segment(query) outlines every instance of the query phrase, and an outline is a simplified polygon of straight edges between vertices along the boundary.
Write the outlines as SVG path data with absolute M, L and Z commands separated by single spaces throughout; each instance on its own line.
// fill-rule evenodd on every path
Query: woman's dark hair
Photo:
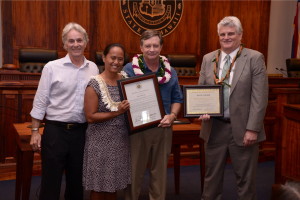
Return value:
M 123 45 L 119 43 L 114 43 L 107 45 L 104 50 L 103 53 L 104 56 L 106 56 L 113 47 L 118 47 L 122 49 L 124 54 L 124 58 L 125 60 L 126 53 L 125 49 Z

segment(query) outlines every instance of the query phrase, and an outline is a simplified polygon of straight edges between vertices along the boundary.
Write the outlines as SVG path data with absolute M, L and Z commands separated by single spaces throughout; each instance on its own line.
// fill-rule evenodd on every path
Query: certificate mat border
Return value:
M 183 88 L 184 104 L 184 117 L 198 117 L 203 114 L 209 114 L 210 116 L 217 117 L 222 117 L 224 112 L 223 107 L 223 86 L 221 85 L 183 85 L 182 90 Z M 187 113 L 187 104 L 188 106 L 187 98 L 187 94 L 188 90 L 194 90 L 197 89 L 215 89 L 219 91 L 219 100 L 220 104 L 219 108 L 220 108 L 218 113 L 197 113 L 195 114 Z
M 125 114 L 125 118 L 127 125 L 129 133 L 134 133 L 151 128 L 156 127 L 160 122 L 163 118 L 165 114 L 164 108 L 157 78 L 155 73 L 149 73 L 149 74 L 137 76 L 132 77 L 120 80 L 117 81 L 118 84 L 121 101 L 123 100 L 127 100 L 127 97 L 125 89 L 125 85 L 149 79 L 153 79 L 153 85 L 156 95 L 159 108 L 159 110 L 161 117 L 160 119 L 144 124 L 135 127 L 133 126 L 132 117 L 130 110 L 128 110 Z

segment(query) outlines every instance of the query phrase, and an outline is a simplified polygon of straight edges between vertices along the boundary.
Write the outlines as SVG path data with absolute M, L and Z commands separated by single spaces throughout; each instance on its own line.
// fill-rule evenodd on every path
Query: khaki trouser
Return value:
M 149 196 L 150 200 L 164 200 L 166 195 L 166 191 L 167 169 L 168 159 L 171 151 L 172 139 L 172 128 L 160 128 L 157 127 L 150 129 L 133 134 L 130 137 L 131 146 L 132 170 L 132 184 L 128 186 L 125 192 L 125 200 L 138 200 L 142 184 L 143 179 L 147 166 L 149 166 L 150 174 Z

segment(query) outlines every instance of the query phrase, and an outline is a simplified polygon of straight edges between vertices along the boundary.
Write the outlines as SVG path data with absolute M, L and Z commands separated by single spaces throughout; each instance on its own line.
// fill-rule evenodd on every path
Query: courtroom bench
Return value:
M 279 121 L 277 125 L 278 130 L 275 132 L 276 136 L 276 145 L 277 155 L 275 161 L 275 183 L 283 183 L 288 180 L 300 181 L 300 161 L 299 157 L 300 153 L 300 103 L 299 99 L 300 95 L 300 89 L 298 89 L 298 95 L 293 94 L 289 96 L 293 98 L 288 97 L 288 90 L 277 90 L 280 92 L 281 100 L 283 99 L 286 101 L 279 101 L 280 106 L 278 106 L 279 111 L 277 112 Z M 295 100 L 295 96 L 298 96 L 298 101 L 292 104 L 288 102 L 294 102 L 288 100 L 292 99 Z

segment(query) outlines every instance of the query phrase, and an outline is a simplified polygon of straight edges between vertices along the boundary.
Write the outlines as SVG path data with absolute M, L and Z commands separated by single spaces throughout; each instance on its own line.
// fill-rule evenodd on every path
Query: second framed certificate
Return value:
M 157 79 L 155 72 L 150 74 L 141 76 L 137 76 L 117 81 L 118 83 L 120 94 L 122 100 L 128 100 L 130 104 L 130 109 L 127 113 L 126 118 L 129 127 L 129 131 L 132 133 L 142 130 L 150 128 L 158 125 L 164 116 L 165 114 Z
M 189 86 L 183 86 L 184 104 L 184 117 L 199 117 L 199 116 L 204 114 L 208 114 L 211 116 L 223 116 L 223 86 L 221 85 L 214 85 L 210 86 L 204 85 L 191 85 Z

